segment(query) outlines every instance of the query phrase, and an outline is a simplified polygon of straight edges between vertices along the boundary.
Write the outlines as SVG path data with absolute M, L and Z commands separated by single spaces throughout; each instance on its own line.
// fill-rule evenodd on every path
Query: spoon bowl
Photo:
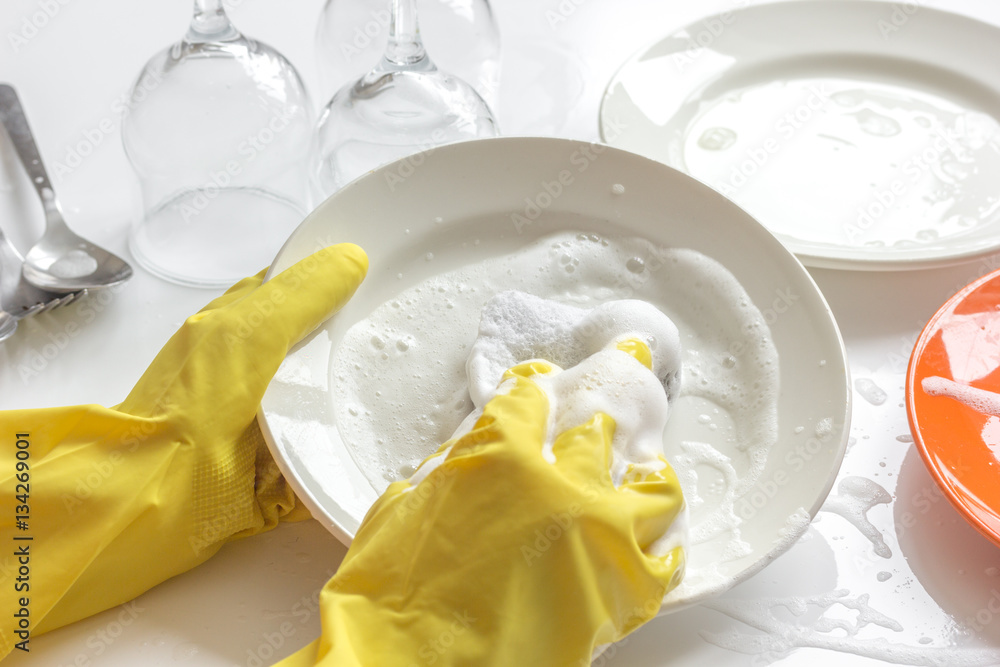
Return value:
M 35 143 L 24 112 L 14 88 L 6 84 L 0 84 L 0 119 L 7 130 L 16 151 L 42 201 L 45 214 L 46 227 L 43 236 L 26 254 L 23 267 L 24 278 L 36 287 L 53 292 L 67 293 L 116 285 L 132 277 L 132 268 L 124 260 L 72 232 L 64 220 L 61 209 Z

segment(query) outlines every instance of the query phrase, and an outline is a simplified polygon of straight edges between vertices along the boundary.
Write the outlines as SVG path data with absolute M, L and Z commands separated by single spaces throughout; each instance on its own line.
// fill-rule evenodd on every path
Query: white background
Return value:
M 1000 623 L 995 623 L 989 602 L 1000 593 L 1000 550 L 967 525 L 940 495 L 911 444 L 902 403 L 903 372 L 916 334 L 938 306 L 963 284 L 1000 265 L 998 257 L 944 269 L 901 273 L 812 272 L 835 312 L 846 340 L 853 377 L 871 379 L 889 395 L 878 407 L 855 395 L 851 446 L 840 475 L 870 478 L 893 495 L 890 503 L 877 505 L 867 513 L 893 553 L 889 559 L 875 555 L 871 543 L 842 517 L 823 511 L 800 543 L 759 574 L 712 603 L 655 620 L 623 643 L 604 664 L 636 667 L 689 664 L 738 665 L 879 665 L 878 656 L 903 664 L 1000 665 Z M 256 665 L 255 656 L 281 658 L 319 635 L 314 597 L 342 559 L 346 549 L 312 521 L 227 546 L 214 560 L 141 596 L 130 610 L 116 609 L 31 641 L 31 654 L 9 657 L 9 665 Z M 106 118 L 119 125 L 113 109 L 149 56 L 182 35 L 191 12 L 187 1 L 66 0 L 26 43 L 10 42 L 41 9 L 40 0 L 5 0 L 0 8 L 0 79 L 17 86 L 49 170 Z M 141 270 L 124 288 L 22 323 L 17 336 L 0 346 L 0 409 L 119 402 L 179 323 L 213 297 L 211 292 L 167 285 Z M 496 0 L 494 5 L 505 46 L 510 54 L 532 42 L 572 54 L 565 69 L 580 97 L 555 117 L 545 117 L 517 76 L 525 74 L 525 63 L 508 67 L 500 91 L 499 121 L 505 135 L 544 133 L 596 141 L 597 111 L 602 90 L 619 64 L 641 45 L 705 15 L 749 4 L 728 0 L 691 3 L 674 0 Z M 126 232 L 137 203 L 135 186 L 117 132 L 107 135 L 79 167 L 53 180 L 71 225 L 87 237 L 127 257 Z M 240 30 L 273 45 L 297 66 L 320 104 L 313 34 L 322 0 L 242 0 L 229 13 Z M 23 251 L 41 230 L 41 210 L 6 141 L 0 148 L 0 225 Z M 982 0 L 926 3 L 1000 25 L 1000 5 Z

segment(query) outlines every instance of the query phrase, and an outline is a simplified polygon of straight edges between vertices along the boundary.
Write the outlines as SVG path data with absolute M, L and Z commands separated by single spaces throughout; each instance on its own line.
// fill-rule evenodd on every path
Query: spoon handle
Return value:
M 47 224 L 65 224 L 54 192 L 15 89 L 7 84 L 0 84 L 0 120 L 6 129 L 17 153 L 31 181 L 43 203 Z

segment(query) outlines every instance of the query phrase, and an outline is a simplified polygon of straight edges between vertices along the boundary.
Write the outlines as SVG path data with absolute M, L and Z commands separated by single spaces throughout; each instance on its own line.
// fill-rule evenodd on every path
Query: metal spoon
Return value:
M 41 239 L 29 250 L 24 260 L 23 273 L 26 280 L 37 287 L 54 292 L 69 292 L 111 286 L 125 281 L 132 276 L 132 269 L 125 261 L 75 234 L 67 226 L 15 90 L 7 84 L 0 84 L 0 120 L 6 128 L 17 153 L 42 201 L 46 219 L 46 230 Z
M 17 322 L 21 319 L 69 304 L 86 294 L 82 291 L 66 294 L 42 290 L 30 284 L 24 279 L 21 268 L 24 261 L 0 228 L 0 342 L 13 335 L 17 327 Z

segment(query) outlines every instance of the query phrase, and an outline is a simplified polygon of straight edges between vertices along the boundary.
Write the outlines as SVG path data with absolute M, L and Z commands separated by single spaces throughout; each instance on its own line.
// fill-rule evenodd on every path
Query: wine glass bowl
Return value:
M 130 234 L 130 247 L 138 263 L 162 278 L 183 284 L 211 287 L 225 286 L 266 266 L 308 209 L 307 160 L 314 116 L 306 90 L 293 66 L 273 48 L 240 34 L 224 15 L 220 0 L 198 0 L 189 31 L 182 40 L 160 51 L 146 64 L 132 89 L 128 115 L 122 123 L 124 149 L 141 185 L 144 212 Z
M 339 91 L 323 111 L 317 130 L 317 148 L 321 156 L 317 176 L 320 193 L 327 195 L 339 189 L 358 176 L 377 166 L 438 145 L 497 135 L 497 127 L 485 102 L 464 82 L 452 76 L 428 76 L 420 72 L 400 71 L 395 73 L 373 72 Z
M 492 109 L 496 109 L 500 77 L 500 36 L 489 0 L 421 0 L 418 8 L 421 13 L 421 38 L 439 67 L 473 86 Z M 358 79 L 376 66 L 386 49 L 392 15 L 384 0 L 326 0 L 318 21 L 316 37 L 318 62 L 324 100 L 348 83 Z
M 329 195 L 364 173 L 385 163 L 444 144 L 473 139 L 498 136 L 499 130 L 488 103 L 471 85 L 459 77 L 438 69 L 423 46 L 418 27 L 415 0 L 392 0 L 388 42 L 384 54 L 375 67 L 355 81 L 342 87 L 324 108 L 317 126 L 314 162 L 314 184 L 321 196 Z

